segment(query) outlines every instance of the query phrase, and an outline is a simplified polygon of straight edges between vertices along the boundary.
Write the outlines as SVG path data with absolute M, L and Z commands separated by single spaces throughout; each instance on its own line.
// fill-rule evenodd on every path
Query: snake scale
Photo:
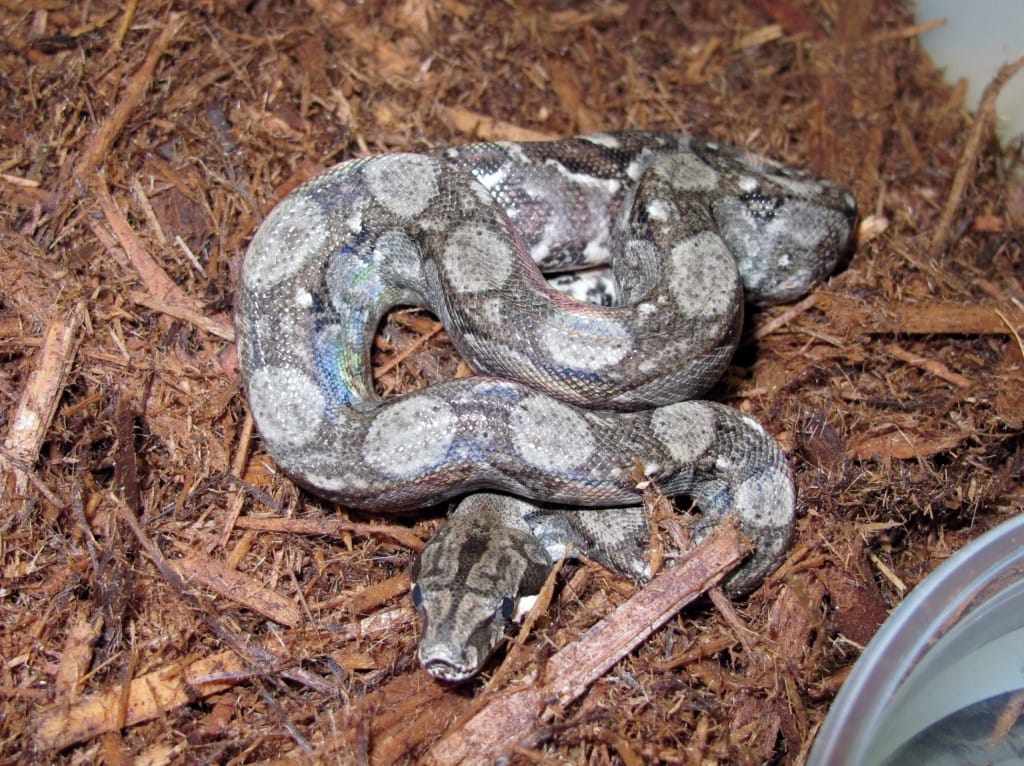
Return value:
M 781 449 L 754 420 L 721 404 L 695 400 L 719 378 L 739 341 L 744 300 L 769 304 L 797 298 L 828 275 L 852 243 L 857 204 L 846 189 L 760 157 L 683 135 L 627 132 L 534 143 L 494 143 L 352 160 L 328 170 L 283 198 L 257 231 L 243 263 L 236 306 L 239 358 L 250 406 L 267 449 L 280 467 L 308 489 L 350 508 L 384 512 L 408 511 L 465 496 L 413 567 L 412 597 L 422 619 L 419 661 L 435 678 L 457 682 L 475 675 L 568 548 L 638 578 L 645 577 L 646 518 L 640 503 L 638 472 L 668 496 L 687 496 L 703 513 L 695 538 L 732 513 L 757 549 L 726 581 L 727 591 L 739 594 L 754 587 L 784 559 L 794 526 L 794 484 Z M 373 392 L 369 356 L 373 336 L 389 308 L 408 305 L 426 307 L 438 317 L 477 376 L 449 381 L 383 402 Z

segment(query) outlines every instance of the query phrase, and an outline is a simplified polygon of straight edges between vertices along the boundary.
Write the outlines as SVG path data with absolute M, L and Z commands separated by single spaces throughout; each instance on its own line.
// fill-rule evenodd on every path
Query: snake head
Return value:
M 439 680 L 454 683 L 465 681 L 475 675 L 513 627 L 531 607 L 552 567 L 551 560 L 542 544 L 531 534 L 518 511 L 519 500 L 485 493 L 470 496 L 462 502 L 442 529 L 421 553 L 411 569 L 413 603 L 419 613 L 422 631 L 418 652 L 420 662 L 430 675 Z
M 792 301 L 806 294 L 813 285 L 827 278 L 854 246 L 858 212 L 856 200 L 848 189 L 769 159 L 711 143 L 694 142 L 693 148 L 719 175 L 720 195 L 713 195 L 711 210 L 721 237 L 736 260 L 748 301 L 757 304 L 774 304 Z

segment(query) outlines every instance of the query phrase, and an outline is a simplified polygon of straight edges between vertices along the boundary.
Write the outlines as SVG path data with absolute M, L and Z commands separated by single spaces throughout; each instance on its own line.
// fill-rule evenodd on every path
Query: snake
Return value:
M 691 534 L 695 543 L 729 516 L 753 542 L 754 552 L 723 580 L 726 593 L 741 595 L 756 587 L 785 559 L 796 524 L 793 474 L 779 445 L 753 418 L 722 404 L 699 399 L 725 372 L 741 336 L 745 303 L 768 305 L 794 300 L 828 277 L 853 244 L 857 207 L 851 191 L 778 162 L 723 144 L 682 134 L 630 131 L 535 142 L 495 142 L 362 157 L 337 164 L 286 195 L 260 224 L 242 261 L 235 308 L 239 365 L 251 413 L 266 449 L 278 466 L 304 488 L 350 510 L 404 514 L 459 499 L 442 527 L 411 565 L 411 597 L 421 620 L 418 660 L 433 678 L 457 684 L 476 675 L 526 612 L 561 556 L 585 557 L 639 580 L 650 577 L 648 521 L 641 497 L 645 486 L 692 503 L 701 514 Z M 370 356 L 373 339 L 388 311 L 405 306 L 425 308 L 438 318 L 474 373 L 384 400 L 375 393 Z

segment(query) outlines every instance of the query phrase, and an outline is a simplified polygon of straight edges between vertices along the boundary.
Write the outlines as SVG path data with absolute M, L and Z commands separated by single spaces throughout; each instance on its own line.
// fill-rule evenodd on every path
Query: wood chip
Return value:
M 84 306 L 76 305 L 68 315 L 54 319 L 47 329 L 42 346 L 37 355 L 35 365 L 22 392 L 3 443 L 3 453 L 23 464 L 30 465 L 35 462 L 53 417 L 74 359 L 79 340 L 78 331 L 84 317 Z M 11 472 L 12 484 L 10 488 L 14 495 L 23 497 L 27 491 L 29 480 L 24 470 L 14 466 Z M 7 480 L 0 482 L 0 502 L 5 498 Z
M 241 573 L 211 558 L 191 555 L 172 562 L 186 583 L 200 586 L 254 611 L 282 625 L 296 627 L 304 622 L 304 615 L 298 606 L 290 599 L 264 586 L 260 580 Z

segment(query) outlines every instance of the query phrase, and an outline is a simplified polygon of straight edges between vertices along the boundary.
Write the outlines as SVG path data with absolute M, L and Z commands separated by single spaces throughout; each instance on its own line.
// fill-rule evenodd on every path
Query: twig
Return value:
M 994 309 L 995 312 L 1004 323 L 1012 335 L 1015 339 L 1022 356 L 1024 356 L 1024 341 L 1017 329 L 1003 312 L 997 309 Z
M 912 37 L 916 37 L 932 30 L 943 27 L 948 23 L 947 19 L 940 18 L 904 27 L 885 30 L 875 35 L 866 38 L 858 47 L 871 47 L 888 40 L 897 40 Z
M 767 321 L 762 325 L 754 330 L 750 337 L 751 341 L 759 341 L 793 321 L 797 317 L 816 305 L 818 300 L 818 295 L 813 293 L 787 309 L 782 313 Z
M 993 749 L 1003 741 L 1016 726 L 1024 709 L 1024 691 L 1018 690 L 1012 694 L 1004 706 L 997 719 L 987 743 L 989 748 Z
M 0 449 L 0 464 L 6 464 L 17 474 L 23 475 L 32 486 L 55 508 L 61 509 L 67 507 L 67 502 L 62 499 L 35 474 L 32 465 L 23 460 L 7 454 Z M 3 495 L 3 485 L 0 483 L 0 499 Z
M 923 369 L 941 379 L 962 388 L 970 388 L 975 384 L 972 380 L 951 370 L 939 361 L 914 354 L 894 344 L 888 344 L 883 348 L 892 356 L 912 366 Z
M 124 724 L 130 726 L 150 720 L 204 697 L 212 695 L 250 679 L 254 674 L 251 666 L 240 658 L 235 650 L 229 649 L 199 659 L 194 656 L 179 659 L 130 681 Z M 40 715 L 35 732 L 37 746 L 44 750 L 61 749 L 117 729 L 116 709 L 121 687 L 115 684 L 103 691 L 83 697 L 70 706 L 54 706 Z M 336 640 L 385 636 L 416 620 L 412 609 L 396 609 L 372 615 L 348 627 Z M 287 655 L 290 633 L 280 641 L 267 641 L 265 652 L 285 662 L 292 660 Z
M 91 137 L 74 169 L 74 176 L 84 185 L 88 184 L 90 177 L 99 166 L 102 160 L 143 99 L 153 77 L 157 63 L 169 47 L 171 42 L 180 29 L 184 16 L 179 13 L 171 13 L 165 26 L 149 51 L 142 64 L 126 85 L 122 98 Z
M 244 470 L 248 460 L 249 451 L 254 430 L 254 420 L 251 411 L 247 410 L 238 442 L 238 448 L 232 463 L 232 475 L 240 479 L 244 474 Z M 224 521 L 218 543 L 219 547 L 226 547 L 231 534 L 245 504 L 245 494 L 240 488 L 236 487 L 233 492 L 229 505 L 228 512 Z
M 184 582 L 217 594 L 287 627 L 296 627 L 304 623 L 303 614 L 293 600 L 262 584 L 258 579 L 233 569 L 213 558 L 191 554 L 176 560 L 172 565 Z
M 189 323 L 199 329 L 229 342 L 234 340 L 234 331 L 229 321 L 221 315 L 209 316 L 203 314 L 201 309 L 194 305 L 189 305 L 195 303 L 185 294 L 179 291 L 176 298 L 172 300 L 165 300 L 149 294 L 137 291 L 130 291 L 127 296 L 138 305 L 166 315 Z M 186 303 L 180 302 L 183 297 L 188 298 Z
M 410 345 L 378 367 L 374 369 L 373 374 L 378 378 L 386 374 L 395 368 L 405 360 L 414 354 L 432 338 L 442 331 L 445 328 L 441 322 L 435 322 L 426 333 L 418 336 Z
M 125 5 L 121 20 L 116 31 L 111 46 L 113 50 L 120 50 L 133 20 L 137 9 L 137 0 L 128 0 Z
M 929 250 L 929 257 L 934 258 L 945 248 L 953 233 L 953 221 L 965 192 L 975 173 L 982 140 L 989 129 L 995 117 L 995 103 L 1004 85 L 1024 67 L 1024 55 L 1014 61 L 1003 65 L 985 88 L 980 100 L 975 123 L 962 152 L 954 179 L 944 208 L 936 228 Z
M 126 522 L 157 569 L 178 594 L 195 609 L 203 620 L 231 649 L 201 658 L 190 657 L 179 660 L 122 684 L 117 683 L 100 692 L 83 697 L 73 704 L 54 706 L 39 716 L 35 730 L 36 746 L 43 750 L 60 749 L 114 730 L 150 720 L 202 697 L 217 693 L 256 676 L 265 675 L 272 670 L 293 678 L 285 666 L 293 661 L 284 647 L 291 645 L 287 634 L 283 640 L 271 639 L 262 644 L 242 640 L 218 623 L 212 608 L 202 600 L 192 597 L 178 569 L 183 562 L 171 563 L 117 496 L 113 496 L 122 520 Z M 345 626 L 333 634 L 335 641 L 386 635 L 415 620 L 413 610 L 400 608 L 374 614 L 362 620 Z M 294 630 L 289 635 L 300 637 L 306 631 Z
M 292 518 L 278 516 L 268 517 L 259 517 L 248 516 L 238 518 L 235 523 L 236 528 L 275 532 L 292 535 L 308 535 L 340 537 L 345 534 L 352 534 L 369 538 L 390 540 L 414 552 L 419 552 L 424 546 L 423 540 L 408 529 L 397 524 L 375 523 L 362 523 L 339 519 Z
M 97 184 L 96 196 L 107 223 L 146 288 L 148 295 L 134 292 L 130 293 L 133 301 L 147 307 L 188 322 L 211 334 L 229 341 L 234 339 L 234 332 L 230 320 L 220 315 L 209 317 L 204 314 L 201 304 L 186 293 L 172 280 L 143 244 L 111 196 L 105 184 Z M 118 262 L 124 261 L 116 255 L 112 255 Z M 109 249 L 109 242 L 104 240 L 104 246 Z
M 558 136 L 548 132 L 534 130 L 501 120 L 458 106 L 439 106 L 438 108 L 444 119 L 452 125 L 454 129 L 478 139 L 490 141 L 504 140 L 519 141 L 536 141 L 551 140 Z

